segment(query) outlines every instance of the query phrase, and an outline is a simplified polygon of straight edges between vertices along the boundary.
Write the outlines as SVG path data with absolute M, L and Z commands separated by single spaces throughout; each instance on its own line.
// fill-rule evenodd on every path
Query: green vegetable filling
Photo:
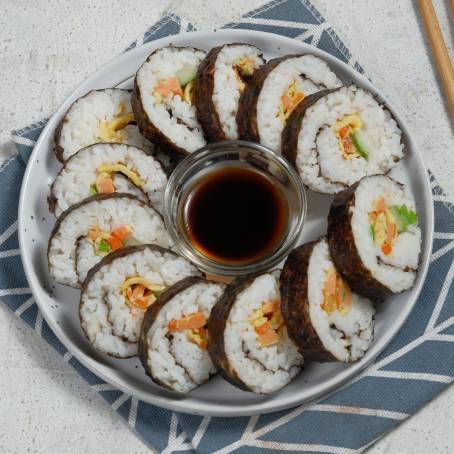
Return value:
M 367 148 L 359 133 L 358 132 L 350 131 L 349 135 L 356 150 L 359 155 L 364 158 L 367 159 L 369 154 L 367 150 Z
M 188 65 L 184 65 L 184 66 L 177 71 L 176 71 L 175 75 L 179 82 L 182 87 L 183 87 L 196 78 L 196 68 L 192 66 Z
M 410 209 L 404 204 L 400 206 L 395 205 L 389 206 L 389 210 L 390 210 L 395 220 L 398 232 L 401 233 L 407 231 L 409 226 L 417 225 L 418 221 L 418 216 L 416 212 Z
M 91 185 L 89 191 L 89 196 L 93 196 L 97 194 L 98 194 L 98 192 L 95 186 L 96 185 Z
M 374 242 L 375 242 L 375 229 L 373 224 L 370 224 L 370 233 Z
M 110 247 L 109 243 L 105 240 L 101 240 L 98 247 L 100 253 L 109 253 L 110 251 Z

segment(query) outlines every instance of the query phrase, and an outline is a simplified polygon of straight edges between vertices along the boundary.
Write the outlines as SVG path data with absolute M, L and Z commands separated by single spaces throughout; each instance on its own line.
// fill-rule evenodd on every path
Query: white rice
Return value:
M 216 372 L 207 350 L 202 349 L 190 340 L 185 332 L 169 333 L 168 326 L 171 321 L 181 319 L 196 312 L 203 312 L 208 320 L 212 308 L 222 293 L 223 285 L 207 282 L 200 282 L 192 285 L 174 296 L 162 308 L 146 334 L 148 349 L 146 353 L 148 367 L 153 377 L 178 392 L 187 393 L 208 380 Z
M 193 152 L 206 144 L 201 127 L 196 116 L 196 109 L 194 105 L 190 105 L 181 99 L 179 95 L 166 97 L 163 102 L 157 102 L 153 89 L 161 80 L 173 77 L 178 70 L 187 65 L 197 68 L 205 56 L 205 52 L 189 48 L 181 48 L 169 46 L 158 50 L 151 54 L 139 69 L 136 75 L 136 82 L 140 91 L 142 106 L 149 119 L 172 143 L 188 152 Z
M 404 186 L 385 176 L 372 176 L 361 180 L 355 192 L 355 201 L 351 223 L 355 244 L 363 264 L 371 273 L 374 278 L 395 293 L 409 289 L 413 286 L 418 268 L 421 245 L 421 231 L 419 226 L 410 226 L 408 231 L 400 233 L 394 241 L 391 254 L 387 256 L 383 254 L 380 247 L 374 243 L 370 230 L 368 214 L 372 209 L 375 200 L 380 197 L 384 197 L 386 205 L 405 205 L 410 209 L 416 212 L 415 202 L 409 190 Z
M 56 199 L 55 215 L 58 217 L 61 213 L 71 206 L 82 201 L 90 195 L 90 187 L 95 185 L 98 168 L 102 165 L 122 164 L 139 176 L 144 183 L 142 188 L 136 187 L 129 179 L 118 173 L 113 174 L 116 192 L 124 192 L 131 193 L 144 200 L 148 199 L 153 206 L 161 211 L 163 200 L 163 195 L 167 181 L 167 177 L 158 161 L 138 148 L 122 144 L 112 143 L 99 143 L 80 150 L 69 159 L 56 177 L 52 187 L 52 194 Z
M 310 54 L 289 58 L 284 60 L 275 67 L 268 75 L 262 87 L 257 103 L 257 125 L 260 139 L 260 143 L 268 147 L 277 152 L 281 151 L 281 136 L 284 126 L 281 121 L 277 116 L 281 102 L 281 98 L 292 82 L 296 80 L 299 91 L 303 92 L 305 96 L 312 94 L 326 88 L 334 88 L 342 85 L 341 81 L 322 59 Z
M 48 258 L 50 275 L 57 282 L 75 287 L 79 287 L 89 269 L 103 257 L 95 254 L 94 246 L 77 248 L 77 243 L 86 240 L 88 234 L 91 229 L 98 228 L 104 232 L 109 232 L 122 226 L 130 226 L 133 230 L 131 237 L 139 243 L 154 243 L 167 248 L 171 243 L 160 215 L 152 208 L 137 199 L 125 196 L 107 198 L 103 200 L 91 200 L 72 210 L 67 215 L 63 214 L 57 230 L 49 240 Z M 76 259 L 78 263 L 79 277 L 76 270 Z
M 314 191 L 328 193 L 336 193 L 351 185 L 366 175 L 381 174 L 388 172 L 403 155 L 402 133 L 389 111 L 379 104 L 370 93 L 351 85 L 321 98 L 307 110 L 302 121 L 298 137 L 296 166 L 305 185 Z M 337 121 L 341 119 L 346 115 L 356 113 L 360 118 L 363 125 L 361 131 L 367 140 L 368 158 L 359 157 L 344 159 L 334 128 Z
M 354 293 L 351 294 L 351 306 L 349 311 L 345 313 L 335 310 L 329 314 L 322 309 L 323 299 L 323 290 L 326 280 L 326 272 L 335 267 L 330 257 L 327 240 L 323 239 L 314 246 L 309 262 L 308 271 L 308 288 L 309 314 L 312 325 L 325 349 L 329 351 L 337 360 L 344 362 L 356 361 L 362 357 L 373 342 L 374 320 L 375 309 L 370 301 Z
M 101 138 L 100 122 L 103 120 L 110 121 L 117 117 L 123 108 L 122 114 L 127 114 L 132 113 L 131 100 L 131 92 L 122 89 L 112 88 L 113 89 L 96 90 L 91 92 L 75 101 L 66 113 L 62 128 L 59 142 L 57 144 L 63 148 L 63 158 L 65 161 L 72 155 L 80 149 L 96 143 L 106 141 Z M 122 143 L 136 146 L 150 152 L 154 149 L 153 144 L 141 136 L 137 125 L 133 124 L 129 124 L 121 130 Z
M 113 183 L 115 188 L 115 192 L 120 193 L 127 193 L 133 195 L 141 200 L 145 202 L 150 203 L 148 196 L 140 189 L 136 186 L 126 177 L 121 173 L 112 174 Z M 151 205 L 161 212 L 162 208 L 162 203 L 159 203 L 156 197 L 156 203 Z
M 194 266 L 185 259 L 170 252 L 161 252 L 147 247 L 142 250 L 130 253 L 125 256 L 117 258 L 98 269 L 88 282 L 81 295 L 80 312 L 81 325 L 87 337 L 96 349 L 114 356 L 123 358 L 137 355 L 137 344 L 145 311 L 138 308 L 133 308 L 127 304 L 120 289 L 127 277 L 139 276 L 154 284 L 169 287 L 185 277 L 199 274 Z
M 289 339 L 285 327 L 278 344 L 265 347 L 260 347 L 257 340 L 257 335 L 254 328 L 248 320 L 254 310 L 260 309 L 265 301 L 278 299 L 280 295 L 279 290 L 279 273 L 269 273 L 257 277 L 248 287 L 238 294 L 229 314 L 224 333 L 224 347 L 227 358 L 231 366 L 239 377 L 253 392 L 266 394 L 274 392 L 282 388 L 294 378 L 300 370 L 303 363 L 303 359 L 293 342 Z
M 241 95 L 235 73 L 234 68 L 238 61 L 244 58 L 249 58 L 255 62 L 255 69 L 264 63 L 260 50 L 254 46 L 243 44 L 232 44 L 223 46 L 217 56 L 215 65 L 213 94 L 212 99 L 219 117 L 222 128 L 227 140 L 234 140 L 238 139 L 238 134 L 236 120 L 236 115 L 238 108 L 240 95 Z

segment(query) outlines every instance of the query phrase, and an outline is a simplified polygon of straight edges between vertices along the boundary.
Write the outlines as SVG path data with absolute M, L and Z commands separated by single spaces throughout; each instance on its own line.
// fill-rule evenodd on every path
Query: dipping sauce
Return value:
M 185 202 L 183 208 L 184 224 L 190 241 L 200 253 L 218 262 L 229 264 L 243 264 L 250 263 L 268 254 L 279 246 L 286 234 L 288 223 L 288 204 L 283 191 L 275 180 L 258 170 L 246 167 L 225 167 L 213 171 L 198 180 Z

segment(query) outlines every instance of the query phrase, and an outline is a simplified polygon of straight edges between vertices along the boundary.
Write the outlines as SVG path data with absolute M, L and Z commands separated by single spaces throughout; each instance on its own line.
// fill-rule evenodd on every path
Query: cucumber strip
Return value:
M 374 242 L 375 242 L 375 229 L 373 224 L 371 224 L 370 227 L 370 233 Z
M 397 229 L 399 233 L 407 231 L 410 225 L 416 225 L 418 221 L 417 213 L 409 209 L 405 204 L 400 206 L 394 205 L 390 206 L 389 209 L 392 214 L 394 218 L 396 223 Z
M 401 215 L 405 220 L 408 225 L 414 225 L 418 222 L 418 218 L 417 213 L 411 210 L 404 204 L 399 207 L 399 211 Z
M 108 242 L 106 240 L 102 240 L 99 244 L 99 251 L 102 253 L 109 253 L 110 251 L 110 246 Z
M 181 86 L 183 87 L 196 78 L 196 68 L 192 66 L 188 65 L 185 65 L 177 71 L 176 70 L 175 76 L 178 80 Z
M 389 209 L 391 213 L 394 218 L 396 225 L 398 233 L 405 232 L 407 228 L 407 225 L 405 221 L 402 217 L 399 211 L 399 207 L 395 205 L 393 205 L 389 207 Z
M 351 131 L 349 135 L 352 141 L 352 142 L 356 149 L 359 155 L 364 158 L 367 159 L 369 154 L 367 150 L 367 148 L 363 140 L 362 141 L 360 135 L 356 132 Z

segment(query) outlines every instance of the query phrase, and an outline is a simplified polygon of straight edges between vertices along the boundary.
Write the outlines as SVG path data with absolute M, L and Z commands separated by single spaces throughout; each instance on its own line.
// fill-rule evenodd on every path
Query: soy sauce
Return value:
M 227 167 L 213 171 L 198 181 L 185 202 L 183 215 L 186 229 L 190 240 L 195 248 L 204 255 L 219 262 L 229 264 L 245 264 L 255 261 L 276 249 L 281 242 L 286 232 L 288 220 L 288 205 L 280 185 L 264 173 L 252 168 L 236 167 Z

